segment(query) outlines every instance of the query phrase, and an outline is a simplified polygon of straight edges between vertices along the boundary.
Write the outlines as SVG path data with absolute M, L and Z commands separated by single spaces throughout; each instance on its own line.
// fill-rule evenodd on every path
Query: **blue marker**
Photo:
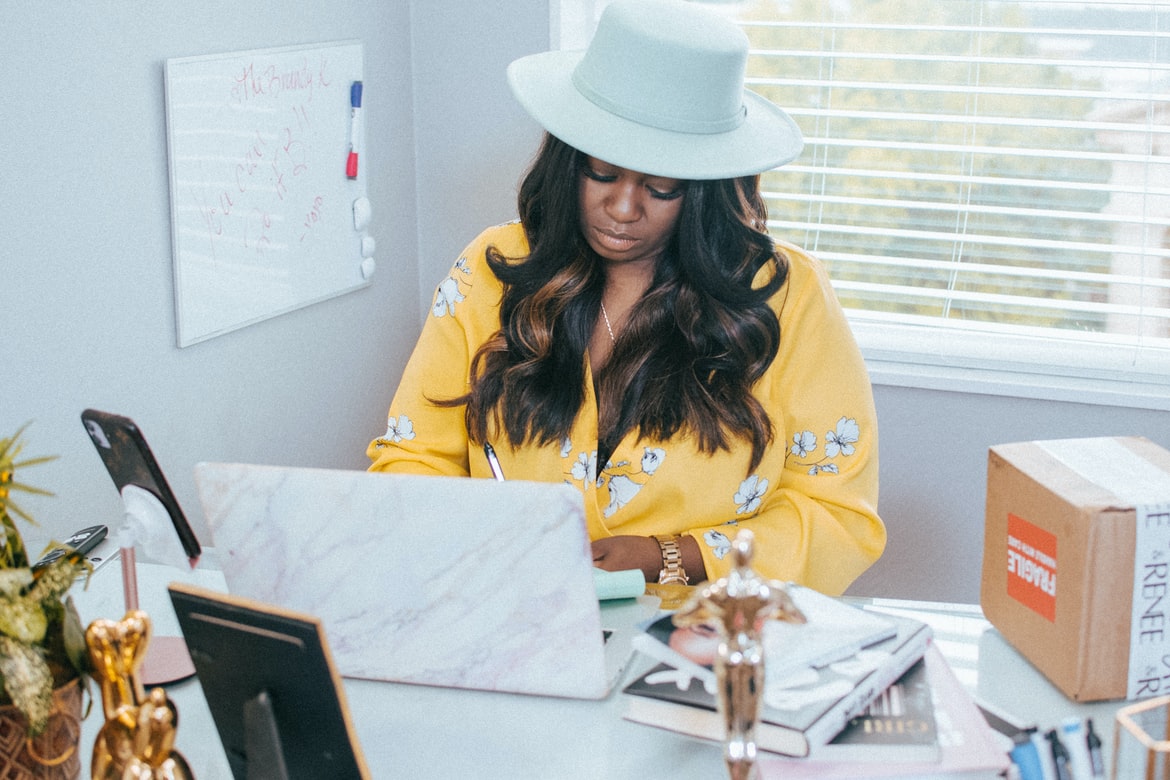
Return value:
M 1015 744 L 1010 752 L 1011 760 L 1019 770 L 1021 780 L 1045 780 L 1043 765 L 1035 744 L 1032 739 L 1030 731 L 1024 731 L 1016 734 L 1013 740 Z
M 346 174 L 349 179 L 356 179 L 358 174 L 358 159 L 360 148 L 360 111 L 362 100 L 362 91 L 363 85 L 361 81 L 354 81 L 351 86 L 351 119 L 349 152 L 346 165 Z

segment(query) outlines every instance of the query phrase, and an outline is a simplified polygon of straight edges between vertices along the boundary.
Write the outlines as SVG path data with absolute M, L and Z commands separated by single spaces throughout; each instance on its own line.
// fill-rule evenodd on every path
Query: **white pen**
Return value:
M 501 481 L 505 480 L 500 463 L 494 449 L 490 443 L 485 443 L 483 449 L 489 465 L 490 469 L 496 480 Z

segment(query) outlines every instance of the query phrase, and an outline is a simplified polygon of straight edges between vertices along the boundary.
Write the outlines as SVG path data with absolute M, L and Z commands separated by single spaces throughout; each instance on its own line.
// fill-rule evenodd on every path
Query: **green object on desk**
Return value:
M 594 583 L 597 596 L 600 601 L 619 599 L 634 598 L 645 593 L 645 582 L 644 577 L 640 569 L 617 571 L 610 571 L 594 568 Z

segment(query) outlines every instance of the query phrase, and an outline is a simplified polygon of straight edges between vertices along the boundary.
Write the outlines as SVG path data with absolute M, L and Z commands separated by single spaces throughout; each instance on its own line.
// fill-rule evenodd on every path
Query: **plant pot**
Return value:
M 80 682 L 77 678 L 54 689 L 53 707 L 47 727 L 41 735 L 30 739 L 27 733 L 27 721 L 17 708 L 11 705 L 0 706 L 0 777 L 9 780 L 77 780 L 80 773 L 80 742 L 82 707 L 82 692 Z

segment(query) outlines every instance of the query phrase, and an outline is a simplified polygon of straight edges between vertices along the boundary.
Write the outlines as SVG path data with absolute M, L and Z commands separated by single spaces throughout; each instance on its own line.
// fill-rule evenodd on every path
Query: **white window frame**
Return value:
M 892 322 L 873 313 L 849 311 L 849 319 L 875 385 L 881 385 L 1170 411 L 1170 354 L 1142 354 L 1139 358 L 1091 336 L 1071 337 L 1040 331 L 1026 334 L 946 328 L 924 321 L 923 325 Z M 550 40 L 553 47 L 567 49 L 584 48 L 592 34 L 598 17 L 610 0 L 550 0 Z M 735 3 L 707 0 L 708 5 L 718 10 L 721 5 L 733 16 Z

